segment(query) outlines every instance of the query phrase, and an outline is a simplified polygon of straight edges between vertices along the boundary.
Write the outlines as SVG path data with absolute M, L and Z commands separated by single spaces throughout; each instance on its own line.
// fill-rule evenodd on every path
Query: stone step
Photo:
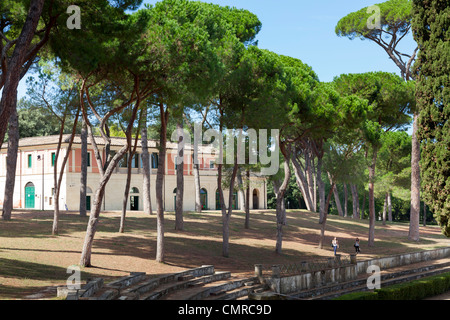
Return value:
M 264 291 L 267 287 L 267 286 L 263 284 L 259 284 L 259 285 L 246 286 L 244 287 L 235 289 L 227 292 L 223 295 L 216 298 L 214 299 L 217 300 L 243 300 L 240 298 L 243 298 L 248 299 L 248 295 L 260 290 Z
M 232 281 L 227 281 L 223 283 L 210 287 L 206 288 L 205 289 L 187 297 L 187 300 L 208 300 L 221 299 L 227 296 L 230 292 L 239 288 L 245 287 L 245 283 L 253 283 L 258 280 L 255 278 L 245 279 L 240 279 Z
M 155 288 L 158 289 L 139 296 L 139 300 L 156 300 L 164 298 L 168 298 L 168 295 L 177 292 L 190 288 L 208 283 L 222 280 L 230 277 L 232 273 L 228 272 L 216 272 L 216 273 L 195 278 L 191 280 L 184 281 L 170 282 L 161 287 Z
M 129 300 L 138 299 L 142 296 L 164 284 L 180 281 L 179 282 L 187 281 L 186 279 L 193 279 L 197 276 L 207 275 L 214 274 L 214 266 L 209 266 L 204 266 L 164 276 L 154 278 L 146 277 L 141 281 L 130 286 L 131 287 L 124 288 L 120 290 L 120 297 L 123 297 L 122 300 Z

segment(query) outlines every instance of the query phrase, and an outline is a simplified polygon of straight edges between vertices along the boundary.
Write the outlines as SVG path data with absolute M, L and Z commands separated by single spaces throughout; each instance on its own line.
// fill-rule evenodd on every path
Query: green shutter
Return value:
M 28 156 L 28 168 L 31 168 L 32 166 L 32 156 L 30 153 Z

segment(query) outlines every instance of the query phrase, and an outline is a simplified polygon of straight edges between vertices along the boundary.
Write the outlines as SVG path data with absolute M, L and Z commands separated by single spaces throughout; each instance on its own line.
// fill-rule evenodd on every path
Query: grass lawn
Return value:
M 322 250 L 317 248 L 319 237 L 318 215 L 300 210 L 288 210 L 287 225 L 283 228 L 283 255 L 275 255 L 276 220 L 274 210 L 251 211 L 251 230 L 244 229 L 244 212 L 234 212 L 230 224 L 230 258 L 221 257 L 222 229 L 220 212 L 184 213 L 185 231 L 174 231 L 174 213 L 165 213 L 165 236 L 166 262 L 162 264 L 154 261 L 156 253 L 156 216 L 147 216 L 140 212 L 128 212 L 124 233 L 118 233 L 120 212 L 103 212 L 101 216 L 93 247 L 92 261 L 93 267 L 82 269 L 82 280 L 94 277 L 103 277 L 107 280 L 113 277 L 127 275 L 131 272 L 145 272 L 157 276 L 203 265 L 214 265 L 216 269 L 235 273 L 252 274 L 256 263 L 271 264 L 301 261 L 332 256 L 331 240 L 335 235 L 340 243 L 340 254 L 354 253 L 353 241 L 358 236 L 361 241 L 361 253 L 357 259 L 363 259 L 450 246 L 450 239 L 444 237 L 437 226 L 421 227 L 421 240 L 417 243 L 407 239 L 409 223 L 388 223 L 384 226 L 378 221 L 375 230 L 375 247 L 367 247 L 368 221 L 334 216 L 329 216 L 327 222 L 325 246 Z M 63 212 L 60 218 L 60 236 L 51 236 L 53 213 L 38 211 L 14 211 L 12 221 L 0 221 L 0 299 L 13 299 L 52 298 L 56 296 L 55 286 L 64 285 L 70 274 L 66 273 L 69 266 L 79 264 L 88 218 L 82 218 L 75 212 Z

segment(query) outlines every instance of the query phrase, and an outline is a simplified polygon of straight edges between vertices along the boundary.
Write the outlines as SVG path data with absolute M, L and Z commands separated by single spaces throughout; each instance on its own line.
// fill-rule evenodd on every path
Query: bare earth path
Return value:
M 131 272 L 144 272 L 158 276 L 204 265 L 214 265 L 217 271 L 230 271 L 233 275 L 245 277 L 254 273 L 254 264 L 267 264 L 297 262 L 332 256 L 331 240 L 335 235 L 340 243 L 339 254 L 354 253 L 353 242 L 357 236 L 361 241 L 361 253 L 357 259 L 365 259 L 408 252 L 434 249 L 440 247 L 450 246 L 450 240 L 444 237 L 437 226 L 420 227 L 421 240 L 417 242 L 408 241 L 408 223 L 388 223 L 385 227 L 378 221 L 375 230 L 375 247 L 367 247 L 368 221 L 334 216 L 330 216 L 327 222 L 325 245 L 323 249 L 318 249 L 319 235 L 318 215 L 303 210 L 288 210 L 287 224 L 283 229 L 283 252 L 280 256 L 275 253 L 276 220 L 274 210 L 251 211 L 250 229 L 244 229 L 244 212 L 233 212 L 230 225 L 230 258 L 221 257 L 222 227 L 220 212 L 184 213 L 185 231 L 174 231 L 174 213 L 166 213 L 165 230 L 166 263 L 155 263 L 156 225 L 156 216 L 147 216 L 142 212 L 128 212 L 124 233 L 118 233 L 120 212 L 105 212 L 101 214 L 99 226 L 94 242 L 92 259 L 93 267 L 82 269 L 82 281 L 95 277 L 102 277 L 106 279 L 127 275 Z M 67 268 L 79 262 L 88 218 L 82 218 L 75 212 L 65 212 L 61 214 L 60 236 L 51 236 L 53 213 L 37 211 L 14 211 L 12 221 L 0 221 L 0 299 L 34 299 L 55 297 L 57 286 L 65 285 L 68 277 Z

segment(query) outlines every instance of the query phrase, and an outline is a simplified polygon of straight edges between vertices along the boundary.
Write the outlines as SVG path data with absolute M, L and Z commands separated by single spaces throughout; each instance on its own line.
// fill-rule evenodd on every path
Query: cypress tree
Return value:
M 419 46 L 418 58 L 414 66 L 414 71 L 416 75 L 417 86 L 416 95 L 417 105 L 420 111 L 419 118 L 419 138 L 422 142 L 422 157 L 421 161 L 422 177 L 422 185 L 425 201 L 434 211 L 436 219 L 440 225 L 444 234 L 450 238 L 450 103 L 449 79 L 450 69 L 450 0 L 413 0 L 413 35 Z

